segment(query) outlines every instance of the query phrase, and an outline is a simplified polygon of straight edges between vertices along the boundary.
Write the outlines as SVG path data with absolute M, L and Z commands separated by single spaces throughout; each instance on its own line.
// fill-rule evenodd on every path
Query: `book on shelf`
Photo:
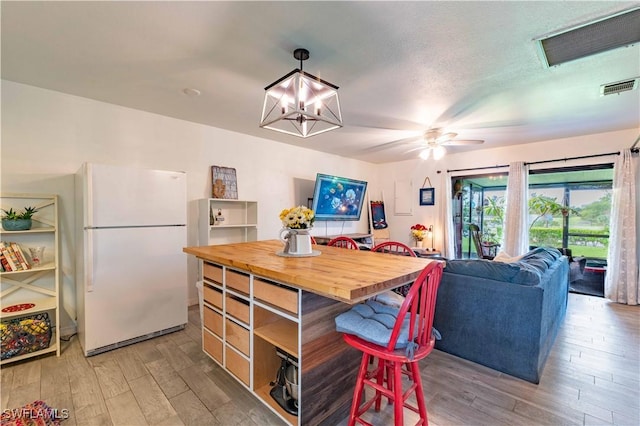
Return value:
M 17 243 L 7 242 L 0 241 L 0 263 L 2 264 L 4 271 L 10 272 L 31 269 L 31 267 L 27 261 L 20 247 Z
M 27 261 L 26 257 L 21 249 L 21 248 L 18 243 L 12 242 L 11 241 L 10 245 L 13 250 L 14 251 L 19 262 L 22 266 L 24 270 L 32 269 Z
M 12 271 L 10 266 L 3 253 L 2 252 L 1 248 L 0 251 L 0 264 L 2 265 L 3 271 L 4 272 L 8 272 Z
M 0 253 L 2 253 L 3 257 L 5 260 L 5 269 L 8 271 L 17 271 L 18 269 L 16 263 L 13 259 L 7 247 L 4 242 L 0 242 Z

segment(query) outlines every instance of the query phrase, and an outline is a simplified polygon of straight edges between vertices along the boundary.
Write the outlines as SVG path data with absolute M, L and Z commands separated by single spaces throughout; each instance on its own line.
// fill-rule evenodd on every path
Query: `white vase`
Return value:
M 423 248 L 424 241 L 422 240 L 418 241 L 416 241 L 416 247 L 421 248 Z
M 284 252 L 288 254 L 299 255 L 312 254 L 311 237 L 309 233 L 309 229 L 290 229 L 286 228 L 280 231 L 280 239 L 285 243 Z

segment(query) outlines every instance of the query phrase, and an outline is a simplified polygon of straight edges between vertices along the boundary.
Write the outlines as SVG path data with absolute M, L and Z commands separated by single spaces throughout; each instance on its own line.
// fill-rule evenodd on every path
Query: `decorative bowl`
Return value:
M 29 230 L 32 225 L 32 219 L 2 219 L 2 228 L 6 231 L 18 231 Z

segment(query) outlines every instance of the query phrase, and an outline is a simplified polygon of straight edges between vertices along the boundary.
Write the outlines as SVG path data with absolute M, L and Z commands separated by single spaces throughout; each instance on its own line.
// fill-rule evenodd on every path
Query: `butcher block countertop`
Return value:
M 366 251 L 314 245 L 312 250 L 321 252 L 320 256 L 306 257 L 283 257 L 275 254 L 283 249 L 283 243 L 278 240 L 261 241 L 197 247 L 185 247 L 183 251 L 206 261 L 244 271 L 326 297 L 352 304 L 357 303 L 379 293 L 414 281 L 425 266 L 434 260 Z

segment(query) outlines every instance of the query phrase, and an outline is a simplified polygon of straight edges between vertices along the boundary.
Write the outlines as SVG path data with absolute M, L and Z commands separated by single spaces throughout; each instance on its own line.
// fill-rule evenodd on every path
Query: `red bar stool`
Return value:
M 416 425 L 428 425 L 427 413 L 418 362 L 430 354 L 434 347 L 436 339 L 432 329 L 437 292 L 443 270 L 443 263 L 434 261 L 426 266 L 414 283 L 399 310 L 371 301 L 357 305 L 349 311 L 336 318 L 337 331 L 342 332 L 345 342 L 363 353 L 355 387 L 353 400 L 348 425 L 353 426 L 356 422 L 366 425 L 371 425 L 360 417 L 374 404 L 376 412 L 380 410 L 382 396 L 386 397 L 394 407 L 394 425 L 399 426 L 403 425 L 403 408 L 405 407 L 419 414 L 421 419 Z M 365 385 L 372 387 L 375 391 L 373 398 L 359 406 Z M 408 388 L 403 392 L 402 376 L 404 372 L 411 378 Z M 410 405 L 407 400 L 415 392 L 418 407 Z M 371 358 L 378 360 L 377 366 L 372 371 L 368 371 Z
M 387 253 L 395 255 L 401 255 L 413 257 L 418 257 L 416 253 L 408 246 L 403 243 L 394 241 L 386 241 L 374 246 L 371 250 L 373 252 Z M 389 291 L 404 296 L 406 296 L 412 285 L 411 283 L 410 283 Z

